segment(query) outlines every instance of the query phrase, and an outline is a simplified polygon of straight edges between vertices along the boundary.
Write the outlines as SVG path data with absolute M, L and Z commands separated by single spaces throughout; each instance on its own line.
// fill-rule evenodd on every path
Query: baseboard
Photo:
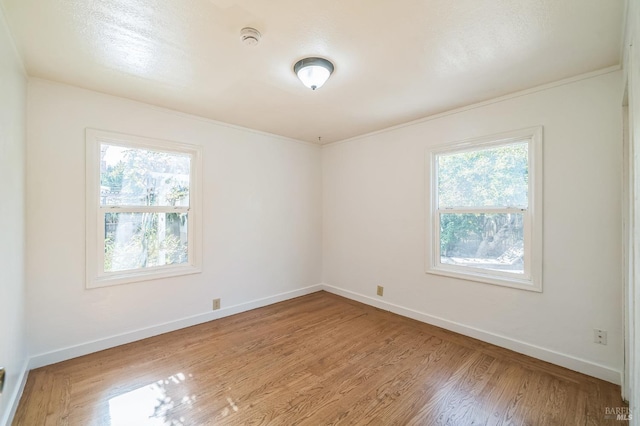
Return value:
M 331 293 L 404 316 L 489 343 L 560 366 L 594 377 L 619 385 L 621 381 L 621 372 L 606 366 L 521 341 L 482 330 L 442 318 L 390 303 L 364 295 L 327 284 L 322 284 L 322 289 Z
M 29 367 L 28 369 L 29 360 L 25 360 L 22 368 L 18 376 L 18 386 L 16 386 L 14 390 L 9 397 L 9 401 L 7 405 L 7 409 L 5 413 L 0 418 L 0 425 L 7 426 L 11 424 L 12 422 L 18 407 L 20 399 L 23 393 L 26 383 L 28 375 Z
M 228 307 L 224 307 L 219 310 L 208 312 L 153 326 L 80 344 L 33 356 L 30 358 L 28 368 L 33 369 L 107 349 L 158 335 L 240 313 L 323 290 L 322 283 L 307 287 L 243 303 Z

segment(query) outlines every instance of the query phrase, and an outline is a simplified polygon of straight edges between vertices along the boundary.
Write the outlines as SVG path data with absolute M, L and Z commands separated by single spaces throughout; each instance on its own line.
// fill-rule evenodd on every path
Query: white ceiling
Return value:
M 620 63 L 625 0 L 252 0 L 1 0 L 7 20 L 30 75 L 57 81 L 297 139 L 325 143 L 348 138 L 458 107 Z M 303 86 L 292 71 L 293 63 L 306 56 L 320 56 L 330 59 L 337 69 L 327 83 L 315 92 Z M 262 33 L 261 44 L 250 48 L 240 42 L 240 29 L 251 25 Z

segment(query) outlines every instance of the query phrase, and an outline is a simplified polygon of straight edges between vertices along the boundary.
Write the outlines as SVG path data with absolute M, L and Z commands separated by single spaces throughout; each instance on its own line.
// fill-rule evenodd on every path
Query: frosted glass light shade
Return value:
M 294 71 L 305 86 L 314 90 L 322 86 L 327 81 L 334 69 L 333 63 L 327 60 L 322 58 L 306 58 L 297 62 L 294 66 Z

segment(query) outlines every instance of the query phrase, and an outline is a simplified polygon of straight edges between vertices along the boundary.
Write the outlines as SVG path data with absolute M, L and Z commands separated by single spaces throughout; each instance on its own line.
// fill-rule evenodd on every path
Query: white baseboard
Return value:
M 219 310 L 208 312 L 153 326 L 76 345 L 32 356 L 29 361 L 28 369 L 33 369 L 118 346 L 180 329 L 262 307 L 323 290 L 322 283 L 307 287 L 223 308 Z
M 508 349 L 603 380 L 619 385 L 621 381 L 621 372 L 606 366 L 521 341 L 482 330 L 442 318 L 431 315 L 390 303 L 374 298 L 327 284 L 323 284 L 321 288 L 328 292 L 372 306 L 448 330 Z
M 29 361 L 26 359 L 18 376 L 17 384 L 12 393 L 7 397 L 9 398 L 6 411 L 0 418 L 0 425 L 7 426 L 11 424 L 17 410 L 19 402 L 26 384 L 29 369 L 28 368 Z

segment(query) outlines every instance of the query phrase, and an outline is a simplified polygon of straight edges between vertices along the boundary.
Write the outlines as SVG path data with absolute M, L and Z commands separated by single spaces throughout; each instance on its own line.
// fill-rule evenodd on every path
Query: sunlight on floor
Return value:
M 184 384 L 186 377 L 182 372 L 167 378 L 116 396 L 109 400 L 110 426 L 130 426 L 134 425 L 147 426 L 163 425 L 167 424 L 176 425 L 185 425 L 185 418 L 174 412 L 180 407 L 180 412 L 184 413 L 185 408 L 190 409 L 195 399 L 194 395 L 188 396 L 188 389 Z

